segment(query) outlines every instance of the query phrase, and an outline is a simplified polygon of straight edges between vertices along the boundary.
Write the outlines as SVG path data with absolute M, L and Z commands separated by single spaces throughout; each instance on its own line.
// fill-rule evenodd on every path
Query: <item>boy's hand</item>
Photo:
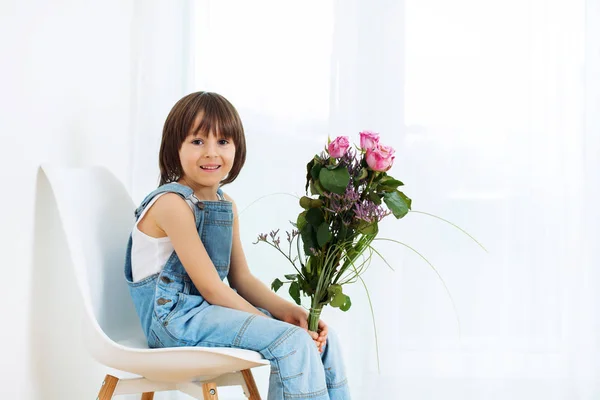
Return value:
M 327 330 L 327 326 L 321 319 L 319 322 L 319 333 L 308 331 L 308 312 L 299 306 L 292 305 L 283 313 L 281 320 L 302 328 L 307 331 L 307 332 L 315 342 L 318 348 L 319 352 L 323 352 L 323 347 L 326 342 Z
M 327 340 L 328 328 L 327 324 L 322 320 L 320 318 L 318 325 L 319 334 L 317 339 L 320 343 L 319 348 L 320 352 L 322 352 Z

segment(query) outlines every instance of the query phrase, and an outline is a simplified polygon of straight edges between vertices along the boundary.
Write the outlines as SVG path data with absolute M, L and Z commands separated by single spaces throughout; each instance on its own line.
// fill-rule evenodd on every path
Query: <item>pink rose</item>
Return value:
M 366 150 L 366 161 L 368 165 L 372 170 L 377 171 L 383 172 L 389 170 L 391 167 L 395 158 L 394 154 L 395 150 L 390 146 L 380 145 L 378 144 L 373 148 Z
M 344 136 L 339 136 L 330 143 L 328 147 L 328 152 L 332 158 L 339 158 L 345 155 L 350 145 L 348 137 Z
M 363 131 L 359 133 L 360 137 L 360 145 L 363 150 L 368 150 L 373 148 L 378 145 L 379 141 L 379 136 L 376 132 L 368 131 Z

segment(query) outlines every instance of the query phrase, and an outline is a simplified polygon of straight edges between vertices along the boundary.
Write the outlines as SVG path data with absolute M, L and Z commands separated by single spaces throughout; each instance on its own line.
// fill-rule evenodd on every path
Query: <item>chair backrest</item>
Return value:
M 142 337 L 143 333 L 125 282 L 123 269 L 128 238 L 134 223 L 134 204 L 124 185 L 110 172 L 103 167 L 69 168 L 45 165 L 42 168 L 48 179 L 55 197 L 76 277 L 86 312 L 87 322 L 93 330 L 102 330 L 104 334 L 114 341 L 120 341 L 134 337 Z

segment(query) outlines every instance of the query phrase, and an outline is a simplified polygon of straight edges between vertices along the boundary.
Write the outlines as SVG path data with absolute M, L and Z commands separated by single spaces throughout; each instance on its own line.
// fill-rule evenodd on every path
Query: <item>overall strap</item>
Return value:
M 167 192 L 171 192 L 179 194 L 182 198 L 191 200 L 195 205 L 198 201 L 193 194 L 193 190 L 187 186 L 174 182 L 163 185 L 159 187 L 146 196 L 140 205 L 135 211 L 135 215 L 136 221 L 143 211 L 153 198 L 159 194 Z

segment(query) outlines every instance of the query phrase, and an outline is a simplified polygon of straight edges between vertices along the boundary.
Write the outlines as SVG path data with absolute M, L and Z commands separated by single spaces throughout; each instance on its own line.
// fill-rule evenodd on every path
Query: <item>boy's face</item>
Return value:
M 179 153 L 180 160 L 183 170 L 182 180 L 195 191 L 199 189 L 206 189 L 211 193 L 215 193 L 220 183 L 228 174 L 231 170 L 233 166 L 235 155 L 235 145 L 232 140 L 219 136 L 219 132 L 201 133 L 193 134 L 200 122 L 199 116 L 192 127 L 191 132 L 182 144 Z

